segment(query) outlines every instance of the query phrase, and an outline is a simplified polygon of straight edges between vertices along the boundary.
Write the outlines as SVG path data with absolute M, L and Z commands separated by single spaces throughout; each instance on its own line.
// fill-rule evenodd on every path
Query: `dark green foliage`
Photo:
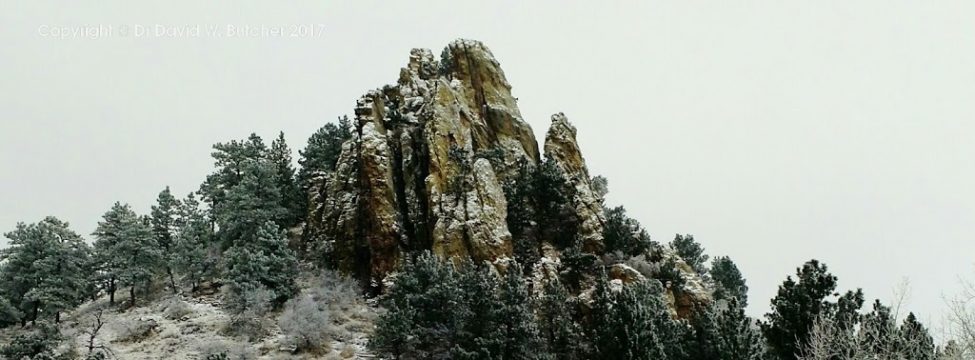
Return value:
M 369 345 L 382 354 L 395 358 L 492 359 L 534 359 L 539 357 L 538 349 L 542 344 L 533 317 L 529 294 L 517 264 L 510 267 L 502 280 L 489 267 L 465 263 L 455 270 L 455 265 L 425 253 L 403 265 L 383 303 L 388 310 L 379 320 L 376 333 Z
M 260 137 L 252 133 L 246 140 L 240 141 L 234 140 L 228 143 L 218 143 L 213 146 L 215 151 L 211 154 L 215 161 L 216 172 L 210 174 L 201 186 L 200 192 L 205 200 L 210 204 L 211 209 L 215 211 L 223 201 L 228 190 L 240 182 L 244 174 L 244 166 L 249 161 L 266 160 L 268 149 Z
M 189 194 L 180 204 L 176 221 L 177 232 L 174 239 L 172 264 L 179 278 L 180 286 L 188 286 L 195 291 L 203 280 L 217 275 L 217 259 L 211 255 L 211 249 L 214 244 L 214 236 L 211 230 L 210 223 L 193 194 Z
M 162 264 L 162 251 L 159 247 L 151 227 L 128 206 L 117 202 L 110 210 L 103 215 L 103 221 L 99 223 L 94 234 L 96 238 L 95 247 L 95 254 L 99 268 L 107 290 L 113 295 L 117 286 L 130 286 L 130 304 L 135 305 L 134 293 L 137 285 L 147 289 Z
M 598 258 L 593 254 L 582 251 L 581 243 L 577 240 L 575 244 L 567 248 L 561 255 L 561 259 L 562 265 L 559 270 L 559 274 L 566 287 L 572 291 L 577 292 L 581 290 L 583 286 L 583 282 L 586 278 L 596 272 Z
M 762 331 L 768 343 L 770 352 L 779 359 L 796 359 L 798 354 L 808 343 L 810 330 L 816 319 L 821 314 L 828 313 L 832 305 L 825 299 L 835 291 L 837 278 L 827 271 L 827 267 L 816 260 L 810 260 L 797 270 L 798 281 L 794 281 L 790 275 L 779 288 L 777 296 L 771 300 L 772 312 L 765 314 L 767 322 L 762 324 Z
M 640 225 L 638 221 L 627 216 L 626 211 L 622 205 L 615 208 L 605 208 L 606 222 L 603 229 L 603 233 L 605 248 L 606 252 L 620 252 L 627 255 L 634 256 L 643 254 L 651 248 L 652 242 L 649 235 Z
M 676 251 L 679 256 L 699 274 L 705 276 L 708 270 L 706 266 L 709 256 L 705 254 L 705 250 L 701 245 L 701 244 L 695 241 L 693 235 L 683 235 L 677 234 L 674 239 L 670 244 L 670 247 Z
M 55 325 L 48 322 L 39 322 L 34 329 L 28 332 L 20 334 L 14 337 L 10 343 L 4 345 L 0 345 L 0 357 L 7 359 L 22 359 L 41 360 L 68 359 L 68 357 L 62 356 L 57 356 L 54 351 L 63 338 L 58 329 Z
M 838 327 L 842 329 L 853 329 L 860 321 L 861 316 L 859 312 L 864 303 L 864 295 L 862 289 L 858 289 L 855 291 L 849 291 L 838 298 L 835 305 L 832 310 L 832 315 Z
M 889 353 L 897 347 L 897 327 L 890 308 L 882 304 L 879 300 L 875 300 L 873 307 L 871 312 L 863 316 L 863 322 L 861 327 L 862 339 L 869 352 L 882 354 Z
M 168 186 L 158 195 L 157 204 L 152 206 L 150 218 L 150 223 L 153 231 L 156 237 L 156 241 L 162 251 L 162 261 L 169 283 L 174 293 L 177 291 L 176 276 L 174 272 L 175 263 L 178 255 L 175 251 L 175 237 L 179 230 L 177 226 L 177 212 L 181 205 L 179 201 L 172 195 Z
M 540 333 L 545 345 L 545 350 L 555 359 L 584 359 L 586 354 L 590 352 L 583 338 L 583 328 L 575 319 L 579 317 L 573 311 L 578 305 L 574 303 L 576 298 L 570 298 L 569 293 L 559 280 L 555 278 L 545 282 L 543 292 L 537 307 L 537 318 Z
M 222 201 L 213 210 L 218 228 L 218 235 L 224 247 L 229 247 L 240 239 L 247 237 L 253 238 L 260 227 L 268 221 L 274 221 L 280 228 L 288 216 L 288 209 L 282 206 L 283 197 L 277 183 L 278 175 L 273 164 L 265 160 L 245 160 L 240 167 L 240 181 L 225 191 Z
M 909 313 L 901 325 L 899 330 L 901 341 L 900 346 L 905 354 L 913 354 L 915 360 L 935 360 L 935 346 L 933 338 L 926 327 L 921 323 L 917 319 L 913 313 Z
M 307 207 L 306 193 L 299 186 L 296 179 L 295 169 L 292 160 L 292 151 L 288 146 L 284 137 L 284 133 L 280 132 L 278 137 L 272 142 L 271 147 L 267 155 L 269 160 L 275 168 L 276 176 L 276 185 L 281 194 L 280 205 L 287 210 L 286 214 L 282 217 L 282 221 L 281 225 L 286 228 L 292 227 L 301 222 L 304 218 Z
M 533 167 L 525 159 L 521 159 L 517 165 L 518 171 L 505 182 L 504 187 L 505 196 L 507 203 L 507 215 L 506 222 L 512 235 L 515 259 L 520 263 L 525 270 L 529 270 L 540 258 L 540 245 L 535 224 L 535 211 L 536 207 L 534 173 Z
M 572 206 L 572 200 L 575 195 L 575 188 L 566 180 L 565 176 L 553 159 L 547 159 L 539 165 L 535 171 L 533 187 L 536 195 L 536 217 L 541 241 L 547 242 L 562 248 L 570 246 L 576 241 L 579 225 L 579 220 L 575 215 Z
M 5 298 L 0 303 L 0 323 L 12 323 L 18 316 L 21 321 L 38 319 L 41 315 L 46 314 L 53 316 L 55 321 L 59 321 L 59 314 L 79 304 L 88 296 L 91 250 L 79 235 L 70 230 L 67 223 L 53 217 L 47 217 L 38 223 L 30 224 L 19 223 L 14 231 L 6 234 L 11 246 L 0 252 L 0 259 L 4 260 L 0 268 L 0 294 Z
M 659 282 L 649 281 L 629 284 L 618 291 L 611 290 L 604 274 L 602 280 L 598 282 L 593 297 L 593 307 L 591 311 L 590 338 L 593 343 L 592 358 L 605 359 L 644 359 L 651 360 L 686 359 L 689 355 L 685 346 L 685 341 L 691 334 L 691 329 L 684 324 L 673 320 L 662 296 L 663 289 Z
M 315 177 L 334 170 L 344 142 L 352 138 L 352 127 L 347 116 L 338 117 L 338 124 L 328 123 L 318 130 L 310 137 L 304 150 L 299 151 L 300 155 L 299 163 L 301 167 L 297 176 L 298 184 L 306 195 L 310 187 L 311 180 Z
M 709 272 L 714 284 L 714 298 L 716 301 L 721 300 L 729 301 L 734 298 L 741 307 L 747 307 L 748 301 L 748 287 L 744 278 L 735 263 L 727 256 L 714 258 Z
M 235 241 L 225 254 L 226 277 L 231 292 L 237 296 L 242 296 L 246 290 L 264 287 L 272 292 L 272 304 L 281 305 L 298 291 L 296 280 L 298 273 L 298 266 L 296 257 L 293 251 L 288 248 L 284 235 L 274 222 L 268 221 L 255 232 L 246 234 Z
M 738 303 L 736 297 L 728 300 L 726 308 L 718 310 L 716 319 L 717 337 L 714 341 L 717 352 L 715 359 L 724 360 L 760 360 L 765 356 L 762 336 L 755 326 L 755 321 L 745 314 L 744 306 Z

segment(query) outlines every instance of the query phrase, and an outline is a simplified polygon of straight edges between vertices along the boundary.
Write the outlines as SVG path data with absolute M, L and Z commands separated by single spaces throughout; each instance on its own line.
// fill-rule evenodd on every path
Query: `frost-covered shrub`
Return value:
M 358 283 L 353 279 L 334 271 L 326 270 L 321 277 L 319 281 L 320 286 L 313 287 L 310 292 L 313 299 L 322 304 L 326 304 L 333 314 L 345 317 L 354 305 L 361 300 L 360 287 Z
M 204 342 L 198 349 L 201 359 L 206 360 L 252 360 L 257 359 L 257 353 L 250 344 L 239 342 L 227 342 L 218 341 L 214 342 Z
M 328 313 L 322 304 L 316 301 L 308 294 L 291 300 L 286 303 L 285 308 L 278 321 L 279 326 L 284 334 L 286 343 L 294 347 L 296 351 L 317 353 L 326 347 L 329 341 L 328 331 L 330 324 Z
M 45 322 L 40 322 L 34 330 L 24 334 L 21 334 L 12 339 L 9 344 L 0 345 L 0 358 L 9 359 L 60 359 L 53 352 L 63 338 L 55 325 Z
M 265 335 L 266 323 L 265 315 L 270 310 L 274 293 L 263 287 L 256 287 L 256 288 L 229 290 L 225 292 L 225 303 L 227 307 L 231 312 L 231 318 L 227 326 L 227 332 L 234 335 L 243 336 L 250 340 L 257 339 Z
M 189 315 L 193 313 L 192 307 L 186 302 L 178 298 L 174 297 L 166 301 L 164 304 L 163 316 L 167 319 L 173 320 L 177 320 Z
M 124 319 L 116 322 L 114 326 L 117 334 L 116 341 L 125 342 L 138 342 L 143 340 L 154 334 L 158 327 L 157 321 L 150 319 Z

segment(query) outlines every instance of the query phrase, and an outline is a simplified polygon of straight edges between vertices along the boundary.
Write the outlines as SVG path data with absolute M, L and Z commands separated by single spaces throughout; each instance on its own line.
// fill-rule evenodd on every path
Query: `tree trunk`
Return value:
M 112 277 L 109 281 L 109 289 L 110 301 L 110 305 L 115 305 L 115 301 L 116 285 L 114 277 Z
M 135 288 L 134 284 L 130 286 L 130 307 L 134 308 L 136 299 L 135 298 Z
M 172 289 L 172 291 L 174 295 L 178 294 L 178 290 L 173 271 L 172 270 L 168 265 L 167 267 L 167 271 Z
M 35 301 L 33 304 L 33 307 L 31 319 L 31 324 L 35 326 L 37 318 L 38 317 L 39 309 L 39 303 Z
M 55 322 L 56 324 L 60 324 L 60 311 L 56 311 L 58 312 L 55 312 Z

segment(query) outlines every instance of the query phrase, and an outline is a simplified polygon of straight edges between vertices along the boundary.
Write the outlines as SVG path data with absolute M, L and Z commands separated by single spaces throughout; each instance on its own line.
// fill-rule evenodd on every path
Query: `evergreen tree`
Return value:
M 500 285 L 499 303 L 500 307 L 497 315 L 498 329 L 497 333 L 503 346 L 500 353 L 502 359 L 539 359 L 543 357 L 539 351 L 543 343 L 540 337 L 539 330 L 532 312 L 532 297 L 522 276 L 523 272 L 518 264 L 512 264 L 507 271 Z
M 899 346 L 903 351 L 904 354 L 910 355 L 912 359 L 921 360 L 934 360 L 936 351 L 933 338 L 926 327 L 918 321 L 914 313 L 909 313 L 899 328 L 901 342 Z
M 87 268 L 91 254 L 90 249 L 80 236 L 69 229 L 67 223 L 53 217 L 47 217 L 38 223 L 29 225 L 20 223 L 15 231 L 5 234 L 10 240 L 10 247 L 2 251 L 3 264 L 0 268 L 0 288 L 4 289 L 7 305 L 12 308 L 4 311 L 8 316 L 21 315 L 21 321 L 38 319 L 41 313 L 53 315 L 55 321 L 60 321 L 60 313 L 78 305 L 86 298 L 89 272 Z
M 571 246 L 575 242 L 578 232 L 579 222 L 572 208 L 572 202 L 576 191 L 566 179 L 563 173 L 553 159 L 547 159 L 541 163 L 535 171 L 533 188 L 536 195 L 536 215 L 539 231 L 540 240 L 564 248 Z
M 203 280 L 215 276 L 217 271 L 217 261 L 211 254 L 211 248 L 213 244 L 213 234 L 210 228 L 205 212 L 200 208 L 200 203 L 191 192 L 180 204 L 176 221 L 177 233 L 174 239 L 173 253 L 174 267 L 179 275 L 182 285 L 189 285 L 192 291 L 196 291 Z
M 716 340 L 717 354 L 716 360 L 757 360 L 764 359 L 765 354 L 761 335 L 755 325 L 754 320 L 745 315 L 744 306 L 738 302 L 737 298 L 732 297 L 728 300 L 726 308 L 717 312 L 717 332 L 718 336 Z
M 237 239 L 225 254 L 226 277 L 232 295 L 238 297 L 244 296 L 248 290 L 257 289 L 263 287 L 271 291 L 274 295 L 272 302 L 276 305 L 281 305 L 299 291 L 296 282 L 298 274 L 298 265 L 296 257 L 293 251 L 287 247 L 287 242 L 283 233 L 273 221 L 267 221 L 255 233 L 247 233 L 244 237 Z
M 168 186 L 158 195 L 157 204 L 152 206 L 150 221 L 156 240 L 162 251 L 162 262 L 172 291 L 176 293 L 178 288 L 174 271 L 175 262 L 177 261 L 177 254 L 174 250 L 175 236 L 179 230 L 177 224 L 177 213 L 181 205 L 180 203 L 172 194 Z
M 536 194 L 534 176 L 534 167 L 524 159 L 520 159 L 517 165 L 518 171 L 505 182 L 504 186 L 505 196 L 507 203 L 507 214 L 506 221 L 509 231 L 511 232 L 515 258 L 526 272 L 530 271 L 532 267 L 541 257 L 541 250 L 535 223 Z
M 220 208 L 228 190 L 237 185 L 242 179 L 245 173 L 245 166 L 250 163 L 267 159 L 268 148 L 260 137 L 253 133 L 245 140 L 240 141 L 236 140 L 226 143 L 218 143 L 213 146 L 214 152 L 210 155 L 214 158 L 216 170 L 213 174 L 208 175 L 199 192 L 205 201 L 209 203 L 211 212 Z
M 573 310 L 576 306 L 573 302 L 575 298 L 570 297 L 568 291 L 556 277 L 545 282 L 542 294 L 537 304 L 536 316 L 541 337 L 545 345 L 545 353 L 556 359 L 585 359 L 590 350 L 588 348 L 588 342 L 584 339 L 582 326 L 575 320 L 577 317 Z
M 314 133 L 308 140 L 306 149 L 299 151 L 300 156 L 299 163 L 301 167 L 297 175 L 298 183 L 304 194 L 308 193 L 312 178 L 334 170 L 344 142 L 352 138 L 352 126 L 347 116 L 338 117 L 338 124 L 328 123 Z
M 798 281 L 794 281 L 790 275 L 779 288 L 777 295 L 771 301 L 772 312 L 766 314 L 767 323 L 762 324 L 762 331 L 768 343 L 770 352 L 779 359 L 788 360 L 796 359 L 800 351 L 805 348 L 808 343 L 810 330 L 817 317 L 830 311 L 832 305 L 825 299 L 835 290 L 837 278 L 827 271 L 827 267 L 816 260 L 810 260 L 797 270 Z
M 747 307 L 748 301 L 748 287 L 744 278 L 735 263 L 728 256 L 716 257 L 712 262 L 710 272 L 710 276 L 714 283 L 714 299 L 718 301 L 722 300 L 729 301 L 734 298 L 742 308 Z
M 286 229 L 295 226 L 303 220 L 307 206 L 306 193 L 301 190 L 296 181 L 291 149 L 287 145 L 283 131 L 279 135 L 272 143 L 268 156 L 269 161 L 273 164 L 276 169 L 277 177 L 277 186 L 281 193 L 281 206 L 289 211 L 282 220 Z
M 620 291 L 611 290 L 604 274 L 602 280 L 598 282 L 593 297 L 593 306 L 591 313 L 590 336 L 594 343 L 592 358 L 607 359 L 636 359 L 657 360 L 686 359 L 689 355 L 685 346 L 685 341 L 691 334 L 689 329 L 682 324 L 673 320 L 662 296 L 663 289 L 659 282 L 653 281 L 636 282 L 623 286 Z
M 626 211 L 623 206 L 613 208 L 603 208 L 606 215 L 606 223 L 603 230 L 603 235 L 606 252 L 620 252 L 627 255 L 634 256 L 640 255 L 645 253 L 652 247 L 652 241 L 649 235 L 640 225 L 638 221 L 627 216 Z
M 677 234 L 669 246 L 689 265 L 699 274 L 703 276 L 707 275 L 707 269 L 705 265 L 709 258 L 709 256 L 705 254 L 705 250 L 700 243 L 696 242 L 692 234 L 684 235 Z
M 136 286 L 144 287 L 146 294 L 152 281 L 162 262 L 162 251 L 157 242 L 151 227 L 131 209 L 129 205 L 116 202 L 110 210 L 103 215 L 103 221 L 99 222 L 94 234 L 96 238 L 95 247 L 95 254 L 110 296 L 110 301 L 114 303 L 114 296 L 117 286 L 129 286 L 130 306 L 135 306 Z
M 288 215 L 288 210 L 282 206 L 283 198 L 280 189 L 277 185 L 277 173 L 272 163 L 265 160 L 246 160 L 241 164 L 240 179 L 236 184 L 225 191 L 223 199 L 213 211 L 218 228 L 218 234 L 224 247 L 228 247 L 239 239 L 246 237 L 252 237 L 257 233 L 258 229 L 268 221 L 274 221 L 279 227 L 283 227 Z

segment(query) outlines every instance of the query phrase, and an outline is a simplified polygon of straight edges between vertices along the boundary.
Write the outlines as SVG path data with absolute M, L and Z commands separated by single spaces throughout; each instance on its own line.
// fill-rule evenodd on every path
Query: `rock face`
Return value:
M 545 158 L 554 160 L 575 191 L 571 200 L 576 216 L 580 221 L 579 233 L 582 239 L 584 250 L 594 253 L 600 253 L 603 249 L 603 228 L 606 220 L 601 199 L 594 188 L 585 162 L 576 140 L 576 129 L 568 121 L 564 114 L 558 113 L 551 117 L 552 123 L 545 140 Z
M 538 144 L 528 123 L 524 121 L 502 70 L 488 48 L 477 41 L 457 40 L 447 46 L 438 61 L 428 49 L 412 49 L 407 66 L 401 69 L 397 83 L 367 93 L 356 102 L 353 138 L 344 143 L 334 171 L 319 178 L 309 195 L 311 207 L 304 231 L 314 251 L 324 252 L 341 269 L 381 292 L 386 278 L 408 254 L 428 250 L 444 258 L 505 265 L 513 258 L 513 240 L 507 224 L 508 206 L 503 185 L 527 165 L 538 166 L 540 159 Z M 555 164 L 574 191 L 568 205 L 577 221 L 584 251 L 601 256 L 604 252 L 603 231 L 606 222 L 602 201 L 594 187 L 576 138 L 576 130 L 562 113 L 554 115 L 544 143 L 545 157 Z M 542 280 L 558 275 L 560 250 L 550 243 L 540 243 L 542 259 L 532 266 L 540 290 Z M 678 315 L 703 300 L 706 290 L 671 289 L 667 292 Z M 610 269 L 614 279 L 621 284 L 648 279 L 625 265 L 617 264 Z M 692 270 L 684 284 L 695 284 Z
M 505 261 L 512 255 L 512 240 L 506 224 L 507 207 L 502 184 L 520 162 L 539 163 L 539 149 L 531 127 L 523 120 L 504 74 L 488 48 L 477 41 L 458 40 L 448 45 L 438 62 L 428 49 L 411 50 L 409 64 L 401 70 L 397 84 L 369 92 L 358 100 L 355 112 L 355 135 L 344 146 L 335 172 L 322 178 L 311 197 L 313 207 L 306 230 L 330 252 L 340 267 L 376 284 L 398 264 L 406 252 L 427 249 L 447 258 L 494 262 Z

